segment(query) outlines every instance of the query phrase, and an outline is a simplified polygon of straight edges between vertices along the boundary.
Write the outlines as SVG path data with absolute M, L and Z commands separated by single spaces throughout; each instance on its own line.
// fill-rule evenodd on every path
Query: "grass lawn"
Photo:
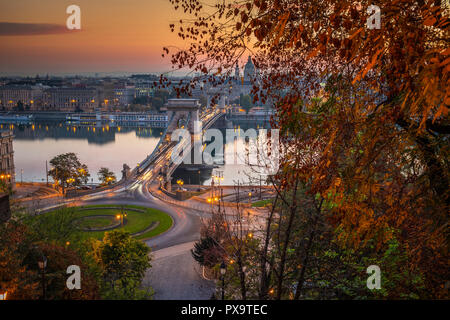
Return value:
M 268 200 L 262 200 L 252 203 L 252 207 L 265 207 L 271 204 L 272 204 L 272 200 L 270 199 L 266 199 Z
M 172 218 L 168 214 L 156 209 L 129 205 L 123 207 L 127 215 L 124 226 L 119 226 L 111 230 L 124 230 L 132 234 L 141 232 L 153 226 L 156 226 L 148 231 L 135 237 L 137 239 L 147 239 L 158 235 L 168 230 L 172 226 L 173 222 Z M 117 205 L 102 205 L 75 207 L 73 223 L 77 226 L 86 229 L 88 227 L 101 228 L 110 226 L 116 224 L 116 215 L 121 213 L 121 204 Z M 102 239 L 106 231 L 90 231 L 80 230 L 78 234 L 81 240 L 91 238 Z M 102 216 L 88 219 L 80 219 L 81 217 Z M 130 208 L 134 208 L 143 211 L 131 211 Z M 52 214 L 52 212 L 41 215 Z
M 77 227 L 79 227 L 83 229 L 98 228 L 102 228 L 110 226 L 115 224 L 116 220 L 114 216 L 110 216 L 112 217 L 93 217 L 89 219 L 84 219 L 73 222 L 76 223 Z

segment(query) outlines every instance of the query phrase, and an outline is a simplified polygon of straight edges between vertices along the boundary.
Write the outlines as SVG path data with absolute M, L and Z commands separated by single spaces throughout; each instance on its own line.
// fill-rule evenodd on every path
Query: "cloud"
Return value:
M 65 25 L 52 24 L 44 23 L 22 23 L 4 22 L 0 22 L 0 36 L 32 36 L 37 35 L 60 34 L 65 33 L 69 31 Z

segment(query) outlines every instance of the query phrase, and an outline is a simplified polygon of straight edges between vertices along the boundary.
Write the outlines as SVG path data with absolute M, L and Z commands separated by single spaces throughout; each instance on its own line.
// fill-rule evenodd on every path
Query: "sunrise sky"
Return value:
M 169 60 L 161 57 L 162 47 L 171 45 L 184 46 L 175 33 L 170 32 L 169 25 L 182 17 L 180 11 L 175 11 L 168 0 L 37 0 L 18 0 L 12 1 L 0 0 L 0 75 L 65 74 L 103 72 L 161 72 L 170 70 Z M 66 29 L 66 21 L 69 16 L 66 12 L 66 8 L 73 3 L 81 7 L 81 31 L 70 31 Z

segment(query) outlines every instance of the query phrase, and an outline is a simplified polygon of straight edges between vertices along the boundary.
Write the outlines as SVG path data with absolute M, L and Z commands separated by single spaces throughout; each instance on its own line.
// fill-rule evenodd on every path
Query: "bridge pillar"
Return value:
M 190 112 L 190 120 L 188 125 L 188 129 L 190 133 L 194 133 L 195 131 L 195 122 L 198 122 L 199 120 L 199 109 Z
M 167 191 L 171 192 L 171 181 L 170 177 L 165 181 L 164 186 L 164 187 Z

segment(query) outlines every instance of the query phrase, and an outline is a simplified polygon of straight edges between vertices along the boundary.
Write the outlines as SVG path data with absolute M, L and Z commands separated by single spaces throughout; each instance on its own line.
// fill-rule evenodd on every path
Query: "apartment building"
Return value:
M 24 111 L 17 109 L 20 102 L 22 108 L 32 110 L 38 108 L 42 104 L 43 88 L 40 86 L 16 85 L 6 85 L 0 87 L 0 106 L 2 109 L 20 111 Z
M 0 131 L 0 159 L 1 163 L 0 172 L 0 180 L 7 183 L 13 188 L 15 187 L 15 171 L 14 162 L 13 139 L 13 135 L 12 131 L 8 130 Z
M 74 87 L 65 87 L 61 88 L 53 88 L 45 90 L 44 95 L 44 104 L 46 109 L 64 111 L 94 111 L 96 107 L 99 103 L 99 97 L 98 90 L 94 88 Z

